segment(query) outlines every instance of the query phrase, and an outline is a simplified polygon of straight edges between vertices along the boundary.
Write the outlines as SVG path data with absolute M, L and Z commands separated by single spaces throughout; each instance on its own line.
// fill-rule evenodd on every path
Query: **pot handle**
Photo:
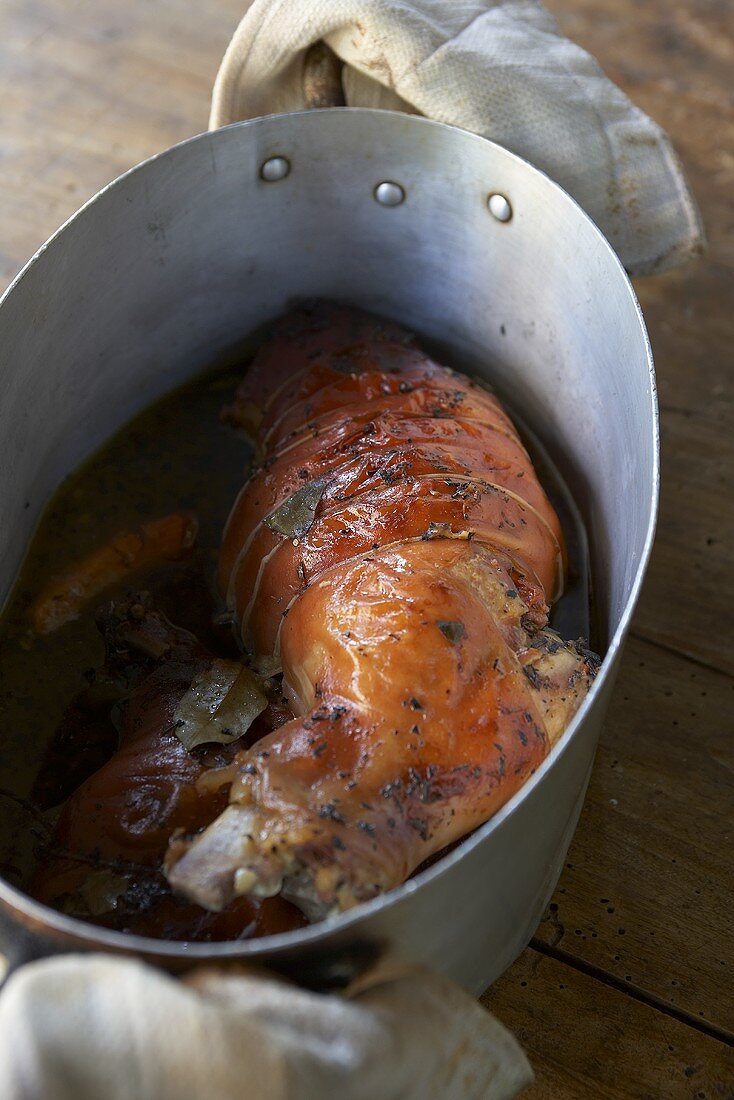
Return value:
M 345 106 L 345 102 L 341 78 L 343 63 L 326 43 L 319 41 L 309 48 L 304 58 L 303 79 L 303 86 L 306 108 L 328 108 Z

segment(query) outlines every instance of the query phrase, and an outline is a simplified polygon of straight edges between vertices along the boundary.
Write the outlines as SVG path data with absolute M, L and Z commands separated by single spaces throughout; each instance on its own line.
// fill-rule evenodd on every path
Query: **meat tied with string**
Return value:
M 215 780 L 230 784 L 229 805 L 201 834 L 170 846 L 167 874 L 174 889 L 210 910 L 222 910 L 236 897 L 283 895 L 314 920 L 369 899 L 402 883 L 422 862 L 489 819 L 537 768 L 582 702 L 593 675 L 593 660 L 583 647 L 565 642 L 547 626 L 549 605 L 563 591 L 564 551 L 561 528 L 508 414 L 483 385 L 434 361 L 399 327 L 351 309 L 319 303 L 285 317 L 255 357 L 228 416 L 255 436 L 262 460 L 241 492 L 228 519 L 220 557 L 219 584 L 243 641 L 259 667 L 283 667 L 283 689 L 296 717 L 240 754 Z

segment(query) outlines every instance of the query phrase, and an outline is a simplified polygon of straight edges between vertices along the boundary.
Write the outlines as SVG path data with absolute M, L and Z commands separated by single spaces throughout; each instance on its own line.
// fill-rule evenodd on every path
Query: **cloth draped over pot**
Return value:
M 179 980 L 139 962 L 100 955 L 69 955 L 28 964 L 11 976 L 0 998 L 0 1096 L 5 1100 L 286 1100 L 494 1100 L 509 1100 L 533 1080 L 529 1064 L 514 1038 L 471 997 L 448 979 L 402 965 L 378 967 L 340 995 L 314 993 L 261 973 L 202 968 Z
M 245 118 L 338 104 L 409 111 L 480 134 L 519 154 L 563 186 L 598 224 L 632 275 L 660 272 L 703 252 L 703 230 L 697 208 L 676 155 L 666 134 L 608 79 L 592 56 L 560 34 L 552 15 L 536 0 L 302 0 L 251 0 L 228 48 L 215 83 L 210 122 L 211 129 Z

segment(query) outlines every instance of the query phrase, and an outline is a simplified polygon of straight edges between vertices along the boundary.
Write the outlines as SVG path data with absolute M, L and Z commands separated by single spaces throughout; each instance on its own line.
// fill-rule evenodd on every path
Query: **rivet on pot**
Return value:
M 261 167 L 260 175 L 263 180 L 267 182 L 276 182 L 286 177 L 290 171 L 290 163 L 285 157 L 279 156 L 275 156 L 265 161 Z
M 492 193 L 488 196 L 487 203 L 488 209 L 495 219 L 501 222 L 508 222 L 512 217 L 513 212 L 511 204 L 503 194 L 499 193 Z
M 382 205 L 389 207 L 394 207 L 400 205 L 405 199 L 405 190 L 400 184 L 393 181 L 384 181 L 375 186 L 374 195 L 376 201 Z

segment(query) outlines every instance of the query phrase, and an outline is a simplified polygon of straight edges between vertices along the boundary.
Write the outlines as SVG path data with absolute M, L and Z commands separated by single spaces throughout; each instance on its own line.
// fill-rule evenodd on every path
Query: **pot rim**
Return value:
M 651 345 L 638 299 L 623 265 L 600 229 L 569 193 L 545 173 L 505 147 L 485 137 L 423 117 L 374 108 L 332 107 L 328 113 L 382 116 L 386 126 L 393 122 L 461 133 L 463 141 L 488 144 L 500 155 L 512 159 L 525 170 L 543 178 L 574 209 L 574 214 L 590 224 L 624 284 L 637 318 L 644 348 L 650 387 L 650 427 L 652 431 L 652 492 L 649 517 L 644 544 L 628 598 L 589 694 L 556 744 L 531 777 L 493 817 L 460 842 L 456 848 L 400 886 L 339 915 L 300 929 L 246 940 L 203 942 L 162 940 L 107 929 L 61 913 L 37 901 L 0 877 L 0 904 L 59 935 L 90 947 L 161 958 L 193 961 L 272 957 L 306 946 L 314 946 L 338 933 L 347 932 L 367 918 L 402 902 L 448 870 L 472 850 L 484 843 L 541 783 L 583 725 L 613 671 L 633 615 L 650 558 L 658 514 L 660 477 L 659 422 L 656 382 Z M 124 180 L 179 149 L 199 142 L 216 141 L 219 133 L 260 128 L 301 115 L 327 114 L 321 109 L 273 114 L 230 124 L 218 130 L 205 131 L 177 143 L 130 168 L 95 193 L 46 240 L 20 270 L 0 298 L 0 309 L 35 263 L 83 213 Z

